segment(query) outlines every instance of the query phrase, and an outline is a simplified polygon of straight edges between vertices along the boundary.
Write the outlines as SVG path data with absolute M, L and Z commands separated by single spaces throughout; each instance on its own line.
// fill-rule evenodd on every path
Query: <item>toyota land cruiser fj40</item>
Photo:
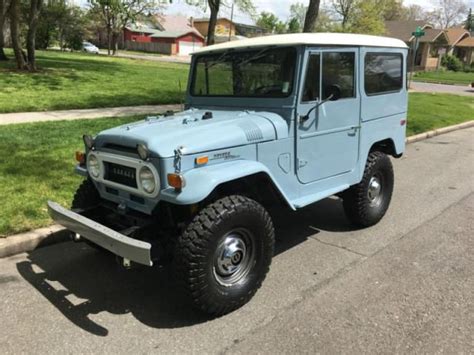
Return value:
M 296 34 L 254 38 L 206 47 L 193 54 L 184 111 L 157 116 L 103 131 L 95 136 L 84 135 L 85 153 L 80 155 L 76 171 L 85 178 L 76 193 L 70 211 L 53 202 L 48 202 L 49 212 L 53 219 L 70 230 L 75 240 L 82 240 L 116 254 L 125 265 L 136 263 L 149 266 L 167 260 L 174 264 L 176 276 L 195 305 L 203 311 L 216 315 L 228 313 L 249 301 L 261 285 L 269 269 L 274 250 L 274 228 L 270 211 L 279 208 L 298 209 L 333 195 L 341 197 L 347 218 L 358 226 L 366 227 L 376 224 L 386 213 L 392 196 L 394 177 L 390 156 L 397 158 L 404 152 L 407 111 L 407 45 L 398 39 L 350 34 Z

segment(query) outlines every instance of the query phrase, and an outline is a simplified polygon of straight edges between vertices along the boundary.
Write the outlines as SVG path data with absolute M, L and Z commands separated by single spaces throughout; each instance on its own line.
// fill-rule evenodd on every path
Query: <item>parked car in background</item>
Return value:
M 98 54 L 99 54 L 99 48 L 92 44 L 93 43 L 87 42 L 83 42 L 83 51 L 87 53 Z

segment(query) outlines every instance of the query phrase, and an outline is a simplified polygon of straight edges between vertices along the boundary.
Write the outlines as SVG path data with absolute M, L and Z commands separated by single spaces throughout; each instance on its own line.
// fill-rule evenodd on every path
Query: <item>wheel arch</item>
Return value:
M 215 196 L 227 193 L 247 195 L 255 199 L 263 204 L 265 204 L 259 196 L 264 189 L 268 190 L 267 195 L 263 194 L 265 198 L 272 194 L 275 196 L 287 206 L 294 210 L 295 208 L 280 186 L 266 166 L 259 162 L 253 161 L 239 160 L 190 170 L 190 171 L 183 173 L 187 185 L 179 192 L 172 188 L 168 188 L 162 191 L 160 195 L 160 199 L 178 205 L 189 205 L 199 203 L 211 199 Z
M 403 152 L 399 153 L 398 154 L 397 149 L 393 139 L 389 138 L 385 138 L 387 139 L 380 140 L 372 144 L 372 145 L 369 151 L 369 155 L 371 152 L 378 151 L 392 156 L 395 158 L 400 158 L 403 154 Z

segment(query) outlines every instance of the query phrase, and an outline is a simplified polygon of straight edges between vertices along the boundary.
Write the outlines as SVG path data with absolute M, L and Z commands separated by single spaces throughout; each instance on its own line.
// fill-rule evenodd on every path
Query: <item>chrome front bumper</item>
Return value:
M 59 224 L 117 255 L 140 264 L 150 266 L 154 265 L 151 258 L 151 244 L 146 242 L 128 237 L 107 227 L 79 214 L 67 209 L 52 201 L 48 201 L 48 211 L 53 220 Z

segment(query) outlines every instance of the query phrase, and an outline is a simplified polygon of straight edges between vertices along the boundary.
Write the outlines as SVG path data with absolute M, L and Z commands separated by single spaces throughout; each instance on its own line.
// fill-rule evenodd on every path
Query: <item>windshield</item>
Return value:
M 296 50 L 292 48 L 267 48 L 241 52 L 228 52 L 198 56 L 194 68 L 191 92 L 192 96 L 224 96 L 280 98 L 289 96 L 293 92 L 294 77 L 296 61 Z

